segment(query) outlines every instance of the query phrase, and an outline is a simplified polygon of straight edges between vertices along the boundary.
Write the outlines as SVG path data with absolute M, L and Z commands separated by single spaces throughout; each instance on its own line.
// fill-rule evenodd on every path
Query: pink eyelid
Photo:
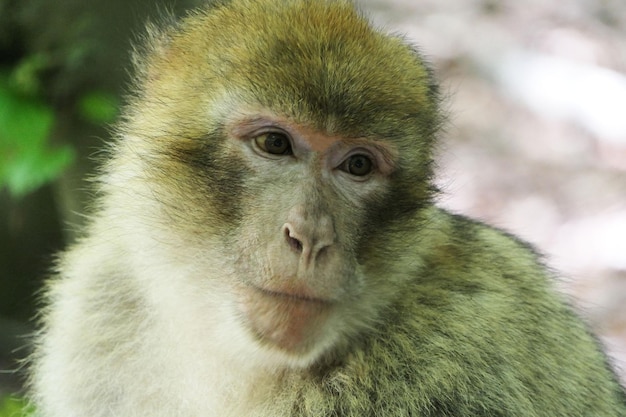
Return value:
M 356 140 L 340 141 L 329 148 L 325 153 L 329 154 L 327 162 L 330 167 L 335 168 L 339 168 L 344 164 L 346 160 L 355 155 L 363 155 L 371 159 L 375 170 L 386 176 L 390 175 L 395 170 L 394 160 L 389 150 L 370 141 L 365 139 L 358 139 Z M 347 150 L 344 152 L 341 151 L 342 148 Z
M 320 152 L 324 155 L 325 162 L 329 168 L 334 169 L 340 167 L 348 157 L 361 154 L 368 156 L 372 161 L 377 171 L 386 176 L 390 175 L 395 169 L 395 163 L 397 159 L 396 150 L 392 145 L 382 142 L 377 142 L 364 138 L 342 138 L 337 136 L 335 140 L 331 137 L 314 132 L 301 131 L 290 123 L 285 123 L 278 120 L 269 119 L 264 117 L 255 117 L 232 124 L 231 131 L 234 135 L 242 140 L 250 140 L 257 136 L 271 132 L 283 133 L 290 138 L 292 148 L 296 154 L 298 149 Z M 322 145 L 321 149 L 316 150 L 317 146 L 304 138 L 308 136 L 318 137 L 327 139 L 326 146 Z

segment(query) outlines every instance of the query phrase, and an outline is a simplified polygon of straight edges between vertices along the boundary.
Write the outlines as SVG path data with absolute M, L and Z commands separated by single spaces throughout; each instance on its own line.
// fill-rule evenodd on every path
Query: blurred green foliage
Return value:
M 21 197 L 58 177 L 75 160 L 75 150 L 71 145 L 65 144 L 56 145 L 51 143 L 51 135 L 55 122 L 54 108 L 43 99 L 39 74 L 48 66 L 48 60 L 42 54 L 35 54 L 24 59 L 12 69 L 0 69 L 0 188 L 6 187 L 12 196 Z M 96 124 L 108 124 L 115 119 L 119 106 L 114 96 L 103 92 L 90 91 L 78 98 L 76 107 L 79 114 L 84 120 Z
M 15 396 L 7 396 L 7 397 L 0 399 L 0 417 L 27 417 L 34 416 L 34 409 L 24 400 Z
M 117 98 L 114 95 L 99 91 L 94 91 L 85 93 L 78 101 L 78 110 L 83 119 L 96 124 L 108 124 L 115 120 L 118 113 L 119 105 Z
M 11 86 L 11 77 L 0 73 L 0 186 L 6 186 L 12 195 L 19 197 L 35 189 L 58 176 L 74 160 L 74 150 L 67 145 L 59 147 L 52 147 L 49 140 L 54 120 L 53 109 L 36 96 L 24 94 Z

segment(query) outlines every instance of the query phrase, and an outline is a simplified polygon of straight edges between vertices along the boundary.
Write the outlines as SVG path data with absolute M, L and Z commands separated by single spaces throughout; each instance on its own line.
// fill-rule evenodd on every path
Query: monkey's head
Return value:
M 348 2 L 324 0 L 236 0 L 219 2 L 161 33 L 153 34 L 144 54 L 137 61 L 140 75 L 135 94 L 128 107 L 113 160 L 108 165 L 110 193 L 120 195 L 117 209 L 124 221 L 137 221 L 134 244 L 143 258 L 150 254 L 154 284 L 170 297 L 184 297 L 199 310 L 206 308 L 207 321 L 214 314 L 230 317 L 231 331 L 222 343 L 229 348 L 240 338 L 254 339 L 255 348 L 292 365 L 306 365 L 375 322 L 378 311 L 388 303 L 403 275 L 385 267 L 385 256 L 398 257 L 411 251 L 412 241 L 396 242 L 401 229 L 420 227 L 419 212 L 432 201 L 431 168 L 432 142 L 440 120 L 435 88 L 427 68 L 416 52 L 399 38 L 376 31 Z M 392 230 L 397 239 L 385 240 Z

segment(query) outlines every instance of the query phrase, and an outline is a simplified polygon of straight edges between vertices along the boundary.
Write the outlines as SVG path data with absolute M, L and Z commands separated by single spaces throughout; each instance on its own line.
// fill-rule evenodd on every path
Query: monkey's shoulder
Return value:
M 452 213 L 440 208 L 434 208 L 429 210 L 422 224 L 423 231 L 417 233 L 421 236 L 421 243 L 425 243 L 433 256 L 433 265 L 440 264 L 466 267 L 470 265 L 489 263 L 500 266 L 508 265 L 509 266 L 516 265 L 521 268 L 544 268 L 541 254 L 530 244 L 511 233 L 467 216 Z
M 368 373 L 363 373 L 363 381 L 377 381 L 378 396 L 382 387 L 390 387 L 389 398 L 404 390 L 415 404 L 417 410 L 434 410 L 431 415 L 499 415 L 550 416 L 597 415 L 616 416 L 623 411 L 624 394 L 608 367 L 603 353 L 584 323 L 554 288 L 552 274 L 544 264 L 540 255 L 528 244 L 508 233 L 474 220 L 435 208 L 422 224 L 423 232 L 420 239 L 419 268 L 410 278 L 396 303 L 390 305 L 379 328 L 364 341 L 364 351 L 357 353 L 349 367 L 362 371 L 359 356 L 370 357 Z M 595 402 L 588 398 L 605 398 Z
M 415 331 L 421 331 L 419 322 L 430 316 L 429 324 L 438 330 L 450 325 L 450 334 L 457 335 L 465 334 L 488 345 L 493 343 L 519 343 L 518 339 L 537 337 L 555 340 L 570 337 L 588 339 L 586 327 L 573 311 L 566 299 L 556 288 L 556 278 L 552 271 L 545 265 L 543 257 L 529 244 L 509 233 L 476 220 L 437 209 L 430 215 L 431 226 L 425 228 L 418 255 L 420 265 L 410 278 L 397 306 L 399 311 L 411 311 L 407 321 L 412 323 Z

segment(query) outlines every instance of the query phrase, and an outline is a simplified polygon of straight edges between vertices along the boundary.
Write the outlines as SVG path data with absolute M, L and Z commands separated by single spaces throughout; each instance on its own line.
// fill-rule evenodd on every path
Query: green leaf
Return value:
M 33 407 L 24 400 L 20 398 L 13 396 L 8 396 L 0 400 L 0 417 L 26 417 L 34 415 L 34 411 Z
M 11 194 L 16 197 L 23 196 L 58 177 L 75 159 L 75 154 L 74 150 L 71 146 L 67 145 L 56 149 L 40 148 L 33 148 L 19 154 L 12 158 L 7 158 L 1 162 L 3 166 L 0 170 L 0 180 L 4 178 L 4 184 L 8 187 Z
M 41 81 L 39 77 L 40 72 L 47 68 L 49 65 L 49 58 L 45 55 L 40 53 L 28 55 L 20 61 L 18 65 L 14 67 L 10 79 L 11 87 L 21 94 L 35 96 L 41 89 Z
M 114 95 L 104 92 L 94 91 L 85 94 L 78 100 L 78 106 L 79 114 L 88 121 L 98 124 L 104 124 L 113 122 L 117 116 L 119 107 L 118 99 Z
M 31 147 L 43 144 L 49 135 L 54 121 L 54 115 L 52 109 L 38 100 L 17 95 L 7 88 L 0 85 L 0 146 L 9 144 L 19 147 Z
M 6 186 L 12 195 L 20 197 L 34 190 L 57 177 L 75 159 L 74 150 L 69 146 L 51 147 L 48 141 L 54 121 L 54 114 L 51 107 L 36 99 L 16 94 L 0 78 L 0 187 Z

